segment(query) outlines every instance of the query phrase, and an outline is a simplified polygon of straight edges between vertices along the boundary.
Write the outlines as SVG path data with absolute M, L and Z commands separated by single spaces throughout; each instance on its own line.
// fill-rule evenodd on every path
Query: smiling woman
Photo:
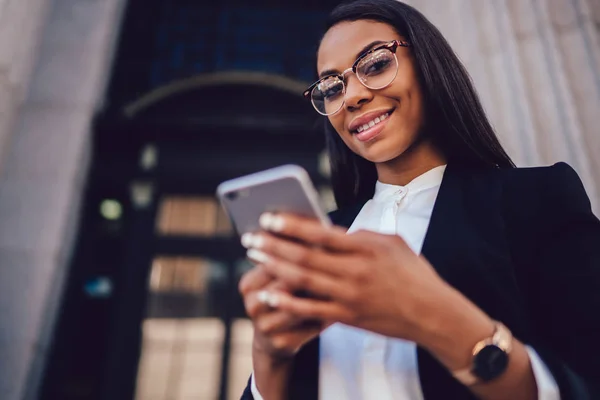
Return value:
M 255 330 L 253 346 L 254 373 L 242 399 L 506 399 L 590 399 L 600 397 L 600 346 L 597 340 L 600 324 L 600 226 L 577 174 L 565 163 L 543 168 L 517 169 L 501 146 L 481 106 L 469 76 L 439 31 L 418 11 L 396 0 L 359 0 L 336 7 L 319 46 L 317 68 L 319 79 L 303 93 L 324 118 L 334 191 L 339 210 L 330 215 L 337 228 L 324 228 L 318 222 L 284 214 L 265 214 L 260 231 L 245 235 L 242 242 L 248 249 L 247 256 L 257 265 L 243 277 L 239 287 Z

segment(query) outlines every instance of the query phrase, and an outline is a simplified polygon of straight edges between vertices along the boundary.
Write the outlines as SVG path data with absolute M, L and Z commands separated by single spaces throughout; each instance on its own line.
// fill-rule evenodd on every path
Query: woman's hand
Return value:
M 254 328 L 253 349 L 253 380 L 263 399 L 287 399 L 289 377 L 292 371 L 293 357 L 302 346 L 318 335 L 321 330 L 321 324 L 310 324 L 284 310 L 275 309 L 271 300 L 268 296 L 269 291 L 285 292 L 287 288 L 284 283 L 276 281 L 261 265 L 257 265 L 243 276 L 240 282 L 239 288 L 244 300 L 245 308 L 253 323 Z
M 384 335 L 420 342 L 425 334 L 437 329 L 435 325 L 441 319 L 433 318 L 447 307 L 461 307 L 461 296 L 442 280 L 425 258 L 416 255 L 400 237 L 364 231 L 348 234 L 343 229 L 336 227 L 324 227 L 319 222 L 290 215 L 278 215 L 266 214 L 260 219 L 263 231 L 247 235 L 243 239 L 243 244 L 249 249 L 248 257 L 260 263 L 267 272 L 292 290 L 302 290 L 312 294 L 309 298 L 293 296 L 291 291 L 268 290 L 277 300 L 277 309 L 302 319 L 314 319 L 340 322 Z
M 284 283 L 275 281 L 274 277 L 268 273 L 262 265 L 257 265 L 243 276 L 239 285 L 239 290 L 242 295 L 247 314 L 252 319 L 254 330 L 253 350 L 276 359 L 284 359 L 291 358 L 306 343 L 318 335 L 322 328 L 321 324 L 313 322 L 306 322 L 301 318 L 283 310 L 272 307 L 272 299 L 267 296 L 272 291 L 285 294 L 287 288 Z
M 282 313 L 302 319 L 315 319 L 331 322 L 340 322 L 391 337 L 401 338 L 415 342 L 428 350 L 451 372 L 472 366 L 472 352 L 474 344 L 493 335 L 494 324 L 490 317 L 464 296 L 441 279 L 425 258 L 416 255 L 400 237 L 361 231 L 351 234 L 338 227 L 325 228 L 318 222 L 293 216 L 268 214 L 260 220 L 264 231 L 244 236 L 242 243 L 249 249 L 248 257 L 262 264 L 262 268 L 275 278 L 274 282 L 283 284 L 287 290 L 274 286 L 265 289 L 274 299 L 273 305 Z M 470 387 L 476 396 L 485 399 L 506 398 L 507 394 L 524 398 L 535 398 L 537 393 L 535 380 L 527 351 L 522 343 L 514 339 L 508 369 L 501 377 L 491 382 Z M 308 298 L 291 295 L 296 290 L 308 291 L 312 296 Z

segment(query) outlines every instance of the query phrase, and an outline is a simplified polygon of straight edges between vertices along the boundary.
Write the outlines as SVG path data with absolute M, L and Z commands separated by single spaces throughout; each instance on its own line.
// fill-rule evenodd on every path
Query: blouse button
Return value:
M 398 204 L 401 202 L 406 195 L 408 191 L 406 188 L 401 188 L 403 189 L 399 189 L 396 193 L 396 196 L 395 203 Z

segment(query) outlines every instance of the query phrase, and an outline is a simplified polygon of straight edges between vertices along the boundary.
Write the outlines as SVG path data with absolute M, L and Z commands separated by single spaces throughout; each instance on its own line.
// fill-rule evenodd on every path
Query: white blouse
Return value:
M 417 358 L 417 348 L 414 342 L 384 336 L 342 324 L 337 322 L 320 334 L 319 400 L 353 400 L 378 398 L 378 400 L 407 399 L 422 400 L 423 396 L 420 383 Z M 352 232 L 360 229 L 401 236 L 415 253 L 420 254 L 446 166 L 439 166 L 416 178 L 405 186 L 388 185 L 377 181 L 374 197 L 365 204 L 351 226 L 348 232 Z M 539 400 L 559 400 L 560 396 L 558 386 L 553 376 L 533 348 L 527 347 L 538 388 Z M 253 396 L 256 400 L 263 400 L 252 378 L 251 388 Z

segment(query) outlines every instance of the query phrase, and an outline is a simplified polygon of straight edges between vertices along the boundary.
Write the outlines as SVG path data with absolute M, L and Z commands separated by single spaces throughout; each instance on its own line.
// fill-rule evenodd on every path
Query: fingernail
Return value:
M 269 292 L 268 292 L 265 290 L 261 290 L 257 295 L 257 300 L 262 304 L 268 304 L 269 302 Z
M 259 224 L 262 229 L 275 232 L 279 232 L 283 230 L 285 223 L 283 217 L 270 213 L 264 213 L 259 219 Z
M 271 220 L 271 231 L 275 232 L 279 232 L 283 230 L 285 223 L 284 218 L 278 215 L 274 215 Z
M 241 239 L 241 243 L 243 247 L 248 248 L 252 247 L 252 245 L 254 241 L 254 235 L 251 233 L 246 233 L 242 235 Z
M 252 260 L 258 263 L 267 263 L 270 261 L 270 257 L 265 253 L 261 251 L 255 249 L 251 249 L 247 251 L 247 257 Z
M 270 292 L 266 290 L 261 290 L 257 295 L 257 299 L 261 304 L 265 304 L 269 306 L 269 307 L 276 308 L 280 303 L 280 298 L 277 294 Z
M 252 238 L 251 248 L 252 247 L 258 249 L 262 248 L 264 245 L 265 240 L 263 236 L 259 234 L 254 234 Z
M 266 230 L 270 230 L 272 222 L 271 222 L 273 218 L 273 214 L 269 213 L 265 213 L 260 216 L 259 220 L 259 224 L 262 229 Z
M 275 308 L 280 304 L 280 296 L 275 293 L 268 293 L 267 302 L 267 303 L 270 307 Z
M 248 249 L 250 248 L 254 248 L 259 249 L 263 247 L 264 243 L 264 237 L 258 234 L 248 233 L 244 233 L 241 238 L 241 242 L 243 246 L 244 247 Z

